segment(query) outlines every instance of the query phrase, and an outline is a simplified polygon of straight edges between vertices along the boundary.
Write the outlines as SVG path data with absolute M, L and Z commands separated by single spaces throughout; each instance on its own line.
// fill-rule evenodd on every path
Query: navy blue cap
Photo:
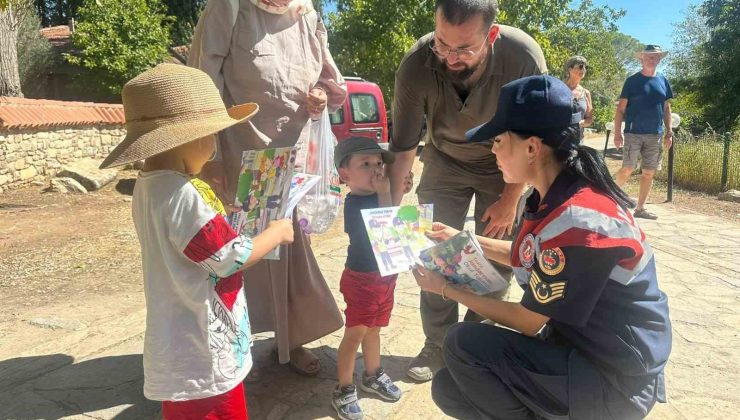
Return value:
M 561 130 L 580 122 L 582 116 L 575 106 L 571 89 L 559 79 L 548 75 L 539 75 L 521 78 L 504 85 L 501 89 L 496 113 L 490 121 L 467 132 L 465 137 L 472 142 L 487 141 L 509 130 L 526 132 L 545 138 L 550 133 Z M 550 145 L 556 147 L 559 145 Z

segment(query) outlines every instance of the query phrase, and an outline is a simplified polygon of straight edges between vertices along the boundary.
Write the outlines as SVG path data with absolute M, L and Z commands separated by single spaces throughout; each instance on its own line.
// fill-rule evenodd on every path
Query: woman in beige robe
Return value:
M 326 29 L 309 0 L 210 0 L 200 17 L 190 51 L 189 65 L 203 70 L 213 78 L 227 105 L 250 102 L 258 103 L 261 109 L 249 123 L 233 127 L 219 134 L 219 156 L 204 170 L 203 177 L 212 184 L 222 200 L 229 203 L 234 201 L 241 156 L 244 150 L 292 146 L 305 141 L 310 131 L 310 115 L 318 116 L 326 105 L 332 113 L 342 104 L 346 95 L 346 86 L 328 50 Z M 253 332 L 275 331 L 280 363 L 291 363 L 301 374 L 316 374 L 320 367 L 318 359 L 302 346 L 340 328 L 343 324 L 341 315 L 311 250 L 309 240 L 297 226 L 294 244 L 281 248 L 281 260 L 264 261 L 245 271 L 245 289 Z

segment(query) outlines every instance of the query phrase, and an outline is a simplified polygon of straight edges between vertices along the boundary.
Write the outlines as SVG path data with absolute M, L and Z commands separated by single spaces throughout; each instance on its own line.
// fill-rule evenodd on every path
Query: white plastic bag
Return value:
M 325 109 L 318 120 L 312 123 L 309 139 L 301 146 L 297 157 L 296 166 L 308 174 L 321 176 L 320 182 L 297 204 L 297 214 L 299 225 L 306 234 L 321 233 L 327 231 L 339 213 L 341 205 L 340 181 L 333 159 L 335 146 L 337 141 L 331 130 L 331 126 L 327 109 Z

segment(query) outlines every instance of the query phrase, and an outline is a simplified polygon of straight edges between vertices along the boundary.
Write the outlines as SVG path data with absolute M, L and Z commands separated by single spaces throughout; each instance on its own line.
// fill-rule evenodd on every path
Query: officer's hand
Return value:
M 458 234 L 459 231 L 446 225 L 441 223 L 435 222 L 433 225 L 431 232 L 427 232 L 427 236 L 432 239 L 439 242 L 444 241 Z
M 412 272 L 421 290 L 441 295 L 444 287 L 447 283 L 446 279 L 439 273 L 431 271 L 420 265 L 416 265 Z
M 484 213 L 481 221 L 488 224 L 483 232 L 483 236 L 497 239 L 501 239 L 506 235 L 511 235 L 516 215 L 516 200 L 513 206 L 500 200 L 498 200 L 489 206 Z

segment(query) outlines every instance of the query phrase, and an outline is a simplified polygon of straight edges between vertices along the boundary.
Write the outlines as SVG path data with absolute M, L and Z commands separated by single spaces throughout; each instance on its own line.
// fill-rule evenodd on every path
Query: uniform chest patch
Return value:
M 559 247 L 554 248 L 549 248 L 542 251 L 539 257 L 539 266 L 542 272 L 550 276 L 554 276 L 562 272 L 565 266 L 566 260 L 565 255 Z
M 534 236 L 530 233 L 525 236 L 522 241 L 519 247 L 519 258 L 521 263 L 523 267 L 527 269 L 531 268 L 534 264 L 535 257 Z
M 536 301 L 541 304 L 547 304 L 564 298 L 565 296 L 566 281 L 547 283 L 542 281 L 536 271 L 532 271 L 529 283 L 531 290 Z

